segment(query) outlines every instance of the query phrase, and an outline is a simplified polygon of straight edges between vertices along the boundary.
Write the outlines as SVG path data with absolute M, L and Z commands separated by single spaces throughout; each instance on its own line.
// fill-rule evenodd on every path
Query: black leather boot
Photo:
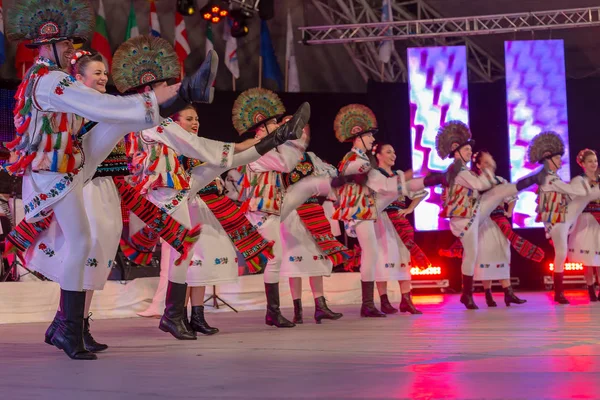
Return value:
M 187 320 L 187 314 L 185 306 L 185 300 L 186 296 L 187 284 L 180 284 L 169 281 L 166 296 L 164 312 L 159 324 L 159 329 L 163 331 L 171 334 L 176 338 L 180 340 L 196 340 L 197 338 L 195 332 L 187 329 L 184 319 L 184 313 Z
M 374 304 L 374 282 L 367 282 L 361 281 L 362 295 L 362 303 L 361 307 L 360 312 L 361 317 L 366 317 L 370 318 L 377 317 L 386 317 L 386 315 L 377 309 Z
M 212 327 L 206 322 L 204 314 L 204 306 L 192 306 L 192 312 L 190 322 L 190 326 L 193 331 L 201 333 L 205 335 L 212 335 L 218 333 L 220 329 Z
M 542 169 L 535 173 L 525 177 L 516 182 L 516 187 L 519 192 L 535 184 L 541 185 L 544 181 L 547 175 L 548 175 L 548 171 L 545 165 Z
M 597 302 L 598 300 L 598 298 L 595 292 L 595 288 L 594 285 L 588 285 L 588 290 L 590 301 L 591 302 Z
M 267 301 L 267 310 L 265 319 L 265 323 L 269 326 L 275 326 L 279 328 L 290 328 L 295 326 L 295 324 L 286 319 L 281 313 L 280 308 L 279 285 L 278 283 L 265 283 L 265 289 Z
M 478 309 L 478 306 L 474 303 L 473 294 L 473 276 L 468 276 L 463 274 L 462 277 L 462 296 L 461 294 L 460 302 L 464 304 L 467 309 L 474 310 Z
M 344 316 L 343 314 L 334 312 L 328 308 L 325 297 L 321 296 L 315 299 L 315 313 L 314 317 L 317 324 L 320 324 L 323 319 L 337 320 Z
M 411 293 L 403 293 L 402 296 L 400 306 L 400 312 L 404 313 L 407 312 L 414 315 L 417 314 L 423 314 L 422 311 L 421 311 L 417 309 L 412 301 Z
M 86 295 L 84 291 L 69 291 L 61 289 L 61 309 L 63 318 L 59 320 L 58 325 L 51 339 L 51 343 L 58 348 L 64 351 L 71 359 L 84 360 L 94 360 L 98 357 L 93 353 L 85 349 L 83 339 L 83 319 Z
M 518 298 L 514 293 L 512 286 L 510 286 L 503 289 L 505 294 L 504 296 L 504 300 L 506 307 L 510 306 L 511 302 L 513 304 L 523 304 L 527 302 L 527 300 Z
M 51 341 L 52 338 L 58 326 L 59 322 L 63 317 L 61 311 L 57 311 L 53 320 L 45 333 L 45 338 L 44 342 L 50 345 L 53 345 Z
M 380 301 L 381 311 L 386 314 L 394 314 L 398 312 L 398 310 L 397 309 L 393 307 L 388 298 L 388 294 L 385 294 L 380 296 Z
M 497 307 L 497 303 L 495 302 L 493 298 L 491 289 L 485 289 L 485 295 L 486 303 L 488 307 Z
M 564 305 L 566 304 L 570 304 L 569 302 L 564 295 L 564 288 L 563 283 L 564 273 L 560 273 L 554 272 L 554 289 L 555 293 L 554 297 L 554 301 Z
M 294 314 L 293 323 L 296 324 L 303 324 L 303 312 L 301 299 L 295 299 L 293 300 L 294 308 Z
M 185 108 L 188 104 L 195 103 L 212 103 L 214 96 L 214 89 L 213 84 L 216 78 L 219 60 L 217 52 L 211 49 L 207 54 L 200 68 L 192 76 L 187 76 L 182 80 L 180 88 L 177 95 L 169 101 L 159 106 L 159 113 L 164 118 L 170 117 L 177 112 Z
M 87 350 L 94 353 L 103 351 L 108 349 L 108 345 L 99 343 L 94 339 L 90 332 L 90 318 L 92 314 L 91 312 L 88 317 L 84 318 L 83 336 L 84 345 Z
M 258 143 L 255 146 L 256 151 L 261 155 L 265 154 L 269 151 L 290 140 L 300 139 L 304 128 L 309 122 L 311 111 L 309 103 L 304 102 L 296 111 L 290 120 L 280 126 L 273 132 L 264 138 Z

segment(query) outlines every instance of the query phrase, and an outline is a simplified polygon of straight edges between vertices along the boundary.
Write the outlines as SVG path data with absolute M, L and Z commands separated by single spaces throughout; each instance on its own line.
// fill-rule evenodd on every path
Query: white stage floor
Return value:
M 112 346 L 95 361 L 71 361 L 60 351 L 42 342 L 47 323 L 0 325 L 0 397 L 4 399 L 83 399 L 87 400 L 128 399 L 467 399 L 533 399 L 600 398 L 600 303 L 588 304 L 586 293 L 568 291 L 567 295 L 577 304 L 569 306 L 554 306 L 549 293 L 519 293 L 528 303 L 521 306 L 486 308 L 482 295 L 475 295 L 480 311 L 466 311 L 456 295 L 416 296 L 416 301 L 425 314 L 418 316 L 396 315 L 383 319 L 360 319 L 357 306 L 331 307 L 346 314 L 342 319 L 317 325 L 309 318 L 313 311 L 312 303 L 305 307 L 306 324 L 292 329 L 278 329 L 265 326 L 263 311 L 210 314 L 207 319 L 222 333 L 190 342 L 180 342 L 157 329 L 158 320 L 137 318 L 93 321 L 92 330 L 97 339 Z M 291 309 L 283 311 L 290 318 Z

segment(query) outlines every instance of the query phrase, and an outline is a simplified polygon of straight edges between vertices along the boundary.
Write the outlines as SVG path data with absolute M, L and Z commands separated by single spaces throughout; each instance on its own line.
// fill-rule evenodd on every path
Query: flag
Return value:
M 287 74 L 287 92 L 299 92 L 300 90 L 299 80 L 294 48 L 293 31 L 292 27 L 291 14 L 288 8 L 287 19 L 286 48 Z
M 183 65 L 187 57 L 191 52 L 187 37 L 185 22 L 182 15 L 176 11 L 175 16 L 175 50 L 180 60 L 181 65 L 183 71 Z
M 214 45 L 212 27 L 212 25 L 209 21 L 207 24 L 206 36 L 205 51 L 205 55 L 206 53 L 207 55 L 210 50 L 214 50 Z
M 17 71 L 17 77 L 23 80 L 24 74 L 33 64 L 36 55 L 33 49 L 31 49 L 25 46 L 25 42 L 20 42 L 17 47 L 15 59 L 15 67 Z
M 5 38 L 4 35 L 3 13 L 3 9 L 2 0 L 0 0 L 0 64 L 3 64 L 6 60 Z
M 270 35 L 268 26 L 265 20 L 261 20 L 261 40 L 260 53 L 263 63 L 263 78 L 274 80 L 278 86 L 278 90 L 283 90 L 283 78 L 281 70 L 276 58 Z
M 137 22 L 133 1 L 131 3 L 130 12 L 128 17 L 126 33 L 125 40 L 126 41 L 129 39 L 140 35 L 138 27 Z
M 110 71 L 112 60 L 112 53 L 109 42 L 107 32 L 106 23 L 106 19 L 102 0 L 100 0 L 98 10 L 96 17 L 95 31 L 92 38 L 91 47 L 97 51 L 103 56 L 107 63 Z
M 224 27 L 223 38 L 226 42 L 225 53 L 225 64 L 226 66 L 234 77 L 234 78 L 239 79 L 240 73 L 237 55 L 237 39 L 231 36 L 231 22 L 228 18 Z
M 379 50 L 379 60 L 383 63 L 388 63 L 390 60 L 393 47 L 393 40 L 385 40 L 380 43 Z M 382 15 L 381 22 L 392 22 L 392 12 L 390 0 L 383 0 L 382 9 Z M 387 31 L 386 36 L 392 35 L 390 31 Z
M 160 26 L 157 12 L 155 2 L 156 1 L 152 0 L 150 2 L 150 14 L 149 19 L 150 35 L 155 37 L 159 37 L 161 36 L 160 31 Z

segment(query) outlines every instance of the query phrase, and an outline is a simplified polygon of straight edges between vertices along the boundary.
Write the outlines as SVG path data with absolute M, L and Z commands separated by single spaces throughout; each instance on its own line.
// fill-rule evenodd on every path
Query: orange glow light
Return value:
M 583 271 L 583 264 L 581 263 L 565 263 L 564 268 L 565 271 Z M 549 269 L 550 271 L 554 271 L 554 265 L 555 264 L 551 263 L 549 265 Z
M 220 12 L 220 16 L 222 17 L 226 17 L 228 15 L 228 11 L 226 10 L 221 10 Z
M 215 7 L 212 7 L 211 11 L 214 13 L 219 13 L 220 9 L 218 6 L 213 6 Z
M 212 16 L 210 13 L 205 13 L 204 12 L 203 17 L 205 20 L 210 20 Z
M 220 18 L 218 17 L 213 17 L 212 20 L 213 23 L 218 23 L 220 20 Z
M 412 267 L 410 271 L 411 275 L 416 276 L 424 276 L 441 275 L 441 267 L 437 266 L 430 266 L 427 268 L 422 270 L 417 267 Z

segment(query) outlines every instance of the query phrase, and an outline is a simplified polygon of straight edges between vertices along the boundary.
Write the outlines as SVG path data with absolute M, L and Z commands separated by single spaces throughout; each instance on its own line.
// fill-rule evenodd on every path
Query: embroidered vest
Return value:
M 332 216 L 333 220 L 377 220 L 377 212 L 374 193 L 367 185 L 363 186 L 353 183 L 348 183 L 338 189 L 338 193 L 339 203 Z M 343 158 L 338 167 L 342 175 L 350 163 L 357 162 L 363 162 L 368 159 L 366 155 L 351 151 Z M 367 169 L 359 172 L 367 172 Z
M 130 168 L 132 176 L 131 182 L 143 195 L 150 190 L 160 188 L 170 188 L 178 190 L 185 190 L 189 189 L 189 176 L 182 167 L 174 150 L 162 143 L 147 139 L 143 137 L 143 132 L 133 132 L 129 134 L 127 144 L 127 153 L 131 160 Z
M 244 166 L 243 171 L 244 171 L 240 191 L 240 200 L 244 200 L 241 209 L 245 212 L 249 211 L 254 212 L 262 212 L 270 214 L 279 215 L 283 196 L 282 173 L 274 171 L 262 172 L 255 172 L 250 170 Z
M 384 210 L 386 212 L 403 210 L 408 208 L 408 202 L 406 196 L 402 195 L 399 198 L 387 206 Z M 389 178 L 390 177 L 397 175 L 398 174 L 394 171 L 393 175 L 389 175 L 386 171 L 380 168 L 377 169 L 385 176 Z
M 536 200 L 537 204 L 537 210 L 536 222 L 549 223 L 549 224 L 564 223 L 566 219 L 567 208 L 570 198 L 568 195 L 553 191 L 542 191 L 538 186 L 538 196 Z M 557 175 L 551 174 L 549 179 L 560 179 Z
M 439 216 L 442 218 L 450 218 L 454 217 L 465 218 L 470 218 L 473 216 L 477 206 L 480 194 L 477 190 L 468 188 L 458 184 L 453 184 L 446 193 L 444 204 Z M 466 170 L 464 166 L 462 170 Z M 473 173 L 470 170 L 469 173 Z

